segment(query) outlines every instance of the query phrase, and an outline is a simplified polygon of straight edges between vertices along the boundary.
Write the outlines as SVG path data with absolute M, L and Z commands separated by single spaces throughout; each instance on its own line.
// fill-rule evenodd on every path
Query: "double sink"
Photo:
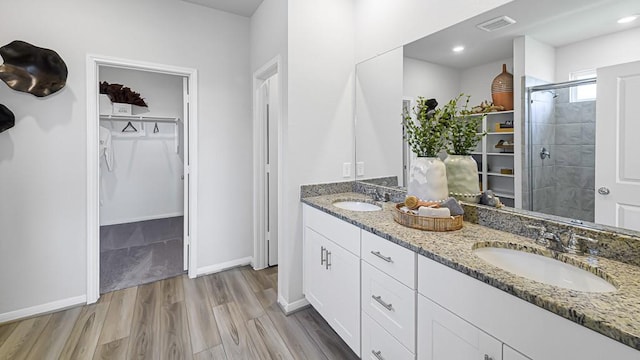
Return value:
M 567 289 L 583 292 L 603 293 L 616 291 L 616 287 L 611 282 L 606 280 L 607 276 L 594 266 L 576 262 L 576 266 L 565 262 L 572 259 L 550 251 L 539 254 L 533 253 L 535 248 L 520 247 L 514 244 L 502 242 L 478 242 L 473 247 L 473 253 L 482 260 L 509 273 L 542 283 Z M 360 212 L 381 211 L 382 207 L 373 202 L 357 200 L 334 201 L 333 205 L 341 209 Z

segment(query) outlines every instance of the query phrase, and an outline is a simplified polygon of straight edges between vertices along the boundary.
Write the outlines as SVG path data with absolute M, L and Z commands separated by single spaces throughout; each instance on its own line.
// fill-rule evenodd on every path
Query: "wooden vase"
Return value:
M 495 77 L 492 83 L 491 90 L 492 100 L 494 105 L 499 106 L 503 106 L 505 110 L 513 110 L 513 75 L 507 72 L 506 64 L 502 64 L 502 73 Z

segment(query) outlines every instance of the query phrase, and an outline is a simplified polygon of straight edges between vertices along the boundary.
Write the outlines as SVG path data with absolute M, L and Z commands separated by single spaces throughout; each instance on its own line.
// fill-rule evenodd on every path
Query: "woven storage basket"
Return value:
M 404 206 L 404 202 L 396 205 L 394 213 L 394 220 L 400 224 L 409 227 L 422 230 L 435 231 L 439 232 L 459 230 L 463 225 L 463 215 L 454 216 L 450 218 L 435 218 L 415 215 L 403 212 L 399 209 Z

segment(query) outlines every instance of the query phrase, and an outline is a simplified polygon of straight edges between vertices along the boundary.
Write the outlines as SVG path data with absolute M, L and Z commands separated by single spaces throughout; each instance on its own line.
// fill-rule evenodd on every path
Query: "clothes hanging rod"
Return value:
M 110 120 L 131 121 L 135 121 L 158 122 L 179 122 L 181 119 L 174 117 L 150 116 L 138 115 L 102 115 L 101 113 L 100 118 L 102 120 Z

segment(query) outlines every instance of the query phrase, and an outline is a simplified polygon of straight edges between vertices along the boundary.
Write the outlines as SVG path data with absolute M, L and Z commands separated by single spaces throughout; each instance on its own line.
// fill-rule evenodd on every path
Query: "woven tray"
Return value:
M 439 232 L 459 230 L 463 225 L 463 215 L 454 216 L 451 218 L 435 218 L 415 215 L 403 212 L 399 209 L 404 206 L 404 202 L 396 205 L 394 213 L 394 220 L 404 226 L 422 230 L 435 231 Z

